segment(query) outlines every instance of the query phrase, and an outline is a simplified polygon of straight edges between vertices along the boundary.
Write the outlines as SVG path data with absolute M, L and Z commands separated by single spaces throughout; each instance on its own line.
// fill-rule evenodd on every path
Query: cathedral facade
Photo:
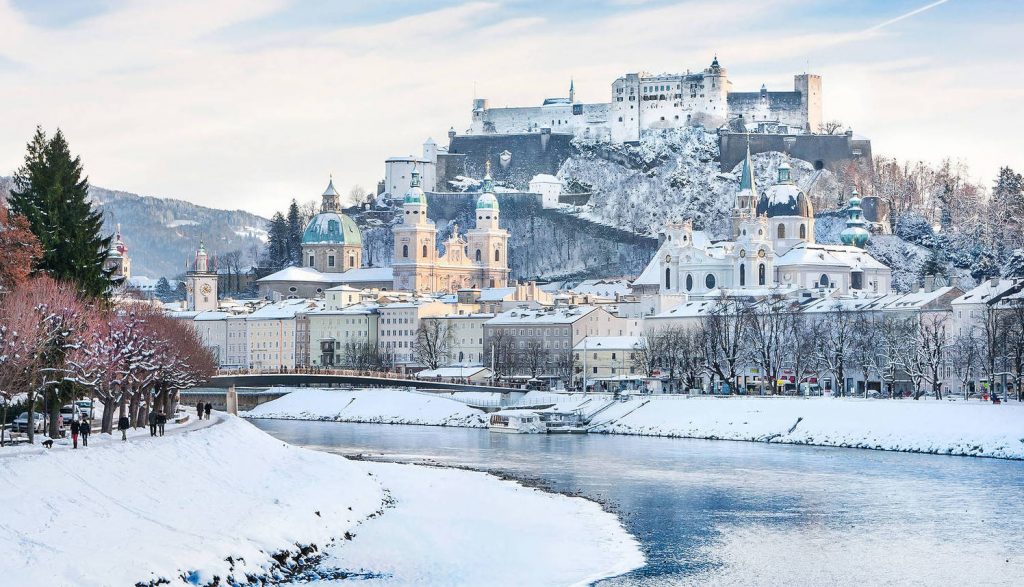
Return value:
M 816 244 L 813 208 L 809 198 L 792 180 L 789 166 L 784 162 L 778 169 L 776 183 L 760 192 L 754 180 L 749 149 L 742 168 L 741 182 L 731 220 L 731 239 L 714 241 L 702 231 L 693 230 L 691 222 L 667 225 L 664 232 L 664 242 L 655 257 L 635 283 L 650 292 L 696 296 L 710 296 L 734 293 L 738 295 L 801 289 L 833 290 L 840 294 L 859 293 L 888 294 L 891 286 L 891 270 L 871 256 L 863 247 L 870 235 L 863 227 L 859 198 L 854 194 L 847 209 L 850 218 L 842 235 L 843 245 Z
M 483 182 L 482 193 L 477 201 L 475 211 L 475 227 L 466 231 L 464 235 L 459 234 L 457 225 L 444 243 L 444 253 L 439 252 L 436 245 L 437 227 L 427 216 L 427 200 L 422 188 L 418 171 L 413 170 L 410 187 L 404 198 L 400 223 L 393 228 L 394 240 L 393 268 L 394 284 L 396 289 L 420 292 L 456 292 L 461 289 L 503 287 L 507 285 L 509 274 L 507 255 L 508 231 L 499 227 L 500 211 L 489 170 Z

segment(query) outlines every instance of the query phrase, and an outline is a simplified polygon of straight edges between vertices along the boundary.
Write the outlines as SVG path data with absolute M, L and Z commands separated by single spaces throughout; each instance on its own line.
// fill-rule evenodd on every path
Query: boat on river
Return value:
M 545 433 L 546 427 L 540 416 L 537 412 L 525 410 L 510 410 L 491 414 L 488 427 L 490 431 L 504 433 Z
M 588 431 L 585 425 L 586 423 L 582 414 L 578 412 L 566 412 L 549 411 L 540 413 L 541 419 L 548 434 L 586 434 Z

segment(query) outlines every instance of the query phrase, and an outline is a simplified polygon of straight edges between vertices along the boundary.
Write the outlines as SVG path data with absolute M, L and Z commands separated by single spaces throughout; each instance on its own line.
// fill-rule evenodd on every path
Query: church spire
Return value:
M 570 79 L 570 83 L 569 94 L 568 98 L 570 103 L 575 103 L 574 88 L 574 81 L 571 77 Z
M 491 165 L 489 160 L 485 162 L 485 175 L 483 179 L 481 191 L 484 193 L 494 193 L 494 187 L 493 180 L 490 173 Z

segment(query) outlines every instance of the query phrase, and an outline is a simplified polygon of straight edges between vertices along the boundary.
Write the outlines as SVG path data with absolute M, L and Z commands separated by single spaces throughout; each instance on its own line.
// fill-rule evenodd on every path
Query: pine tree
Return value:
M 170 301 L 174 298 L 174 293 L 171 288 L 169 281 L 165 277 L 161 277 L 158 281 L 155 287 L 155 295 L 159 300 L 165 302 Z
M 272 216 L 268 231 L 267 254 L 267 259 L 268 265 L 272 268 L 282 268 L 287 264 L 288 250 L 288 222 L 279 211 Z
M 24 164 L 15 174 L 9 203 L 12 211 L 27 217 L 32 231 L 38 238 L 43 248 L 43 255 L 36 267 L 57 279 L 74 282 L 80 292 L 89 297 L 100 297 L 109 292 L 111 272 L 104 269 L 111 238 L 102 236 L 102 215 L 94 209 L 88 199 L 88 178 L 84 177 L 80 157 L 73 157 L 62 132 L 58 129 L 52 138 L 48 139 L 40 126 L 28 145 Z
M 287 215 L 288 231 L 288 254 L 287 256 L 289 265 L 301 265 L 301 245 L 302 241 L 303 225 L 297 201 L 293 199 L 288 209 Z

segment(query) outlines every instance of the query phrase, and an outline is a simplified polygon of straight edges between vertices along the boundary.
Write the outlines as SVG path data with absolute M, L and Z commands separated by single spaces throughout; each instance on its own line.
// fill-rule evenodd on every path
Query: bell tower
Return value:
M 509 273 L 507 255 L 508 231 L 500 227 L 500 208 L 494 192 L 494 184 L 490 172 L 490 165 L 488 161 L 482 185 L 482 193 L 476 204 L 476 228 L 467 231 L 467 246 L 471 261 L 477 269 L 480 287 L 507 287 Z
M 422 189 L 419 171 L 415 167 L 411 174 L 410 187 L 404 198 L 401 223 L 393 226 L 394 248 L 393 262 L 395 287 L 402 290 L 419 291 L 434 291 L 435 281 L 434 269 L 437 261 L 436 226 L 427 216 L 427 199 Z
M 186 310 L 191 311 L 204 312 L 218 309 L 218 280 L 216 271 L 210 271 L 208 254 L 202 241 L 196 253 L 192 268 L 186 275 Z

